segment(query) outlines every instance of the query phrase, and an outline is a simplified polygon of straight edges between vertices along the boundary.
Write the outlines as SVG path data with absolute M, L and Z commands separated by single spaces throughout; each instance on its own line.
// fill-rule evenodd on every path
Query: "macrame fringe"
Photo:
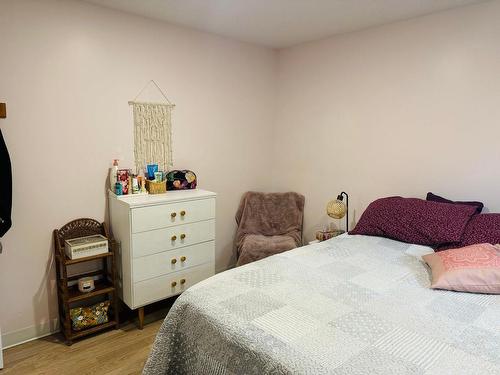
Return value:
M 172 135 L 171 112 L 173 105 L 167 104 L 162 104 L 133 102 L 134 130 L 134 155 L 136 168 L 141 169 L 145 169 L 147 164 L 158 164 L 159 170 L 168 171 L 173 167 L 172 152 Z

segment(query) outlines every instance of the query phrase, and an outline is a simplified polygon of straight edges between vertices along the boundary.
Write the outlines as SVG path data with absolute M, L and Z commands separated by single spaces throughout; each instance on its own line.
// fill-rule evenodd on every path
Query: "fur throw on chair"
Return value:
M 236 214 L 236 220 L 238 227 L 235 240 L 238 266 L 248 263 L 285 251 L 301 246 L 303 214 L 305 198 L 301 195 L 293 192 L 281 193 L 270 193 L 248 192 L 242 196 L 239 208 Z

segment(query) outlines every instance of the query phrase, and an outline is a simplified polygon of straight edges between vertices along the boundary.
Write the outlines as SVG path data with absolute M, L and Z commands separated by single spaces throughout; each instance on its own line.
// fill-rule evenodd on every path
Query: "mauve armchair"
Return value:
M 276 193 L 246 192 L 242 198 L 236 216 L 236 221 L 238 225 L 235 242 L 237 257 L 237 266 L 249 263 L 279 253 L 295 248 L 302 245 L 302 228 L 304 204 L 305 200 L 304 196 L 294 192 Z

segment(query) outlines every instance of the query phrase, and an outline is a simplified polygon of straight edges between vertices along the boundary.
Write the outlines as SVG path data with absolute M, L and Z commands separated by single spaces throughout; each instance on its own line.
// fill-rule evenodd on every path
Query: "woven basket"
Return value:
M 160 182 L 156 182 L 148 180 L 146 180 L 146 187 L 147 191 L 151 194 L 159 194 L 166 193 L 167 189 L 166 188 L 166 181 Z

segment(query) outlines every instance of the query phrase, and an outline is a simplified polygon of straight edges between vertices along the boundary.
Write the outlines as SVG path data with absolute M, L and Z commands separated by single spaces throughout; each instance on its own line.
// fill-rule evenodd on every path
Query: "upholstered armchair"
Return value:
M 238 266 L 298 247 L 302 245 L 302 227 L 305 197 L 295 192 L 277 193 L 246 192 L 242 197 L 239 208 L 236 214 L 236 221 L 238 225 L 235 242 Z

